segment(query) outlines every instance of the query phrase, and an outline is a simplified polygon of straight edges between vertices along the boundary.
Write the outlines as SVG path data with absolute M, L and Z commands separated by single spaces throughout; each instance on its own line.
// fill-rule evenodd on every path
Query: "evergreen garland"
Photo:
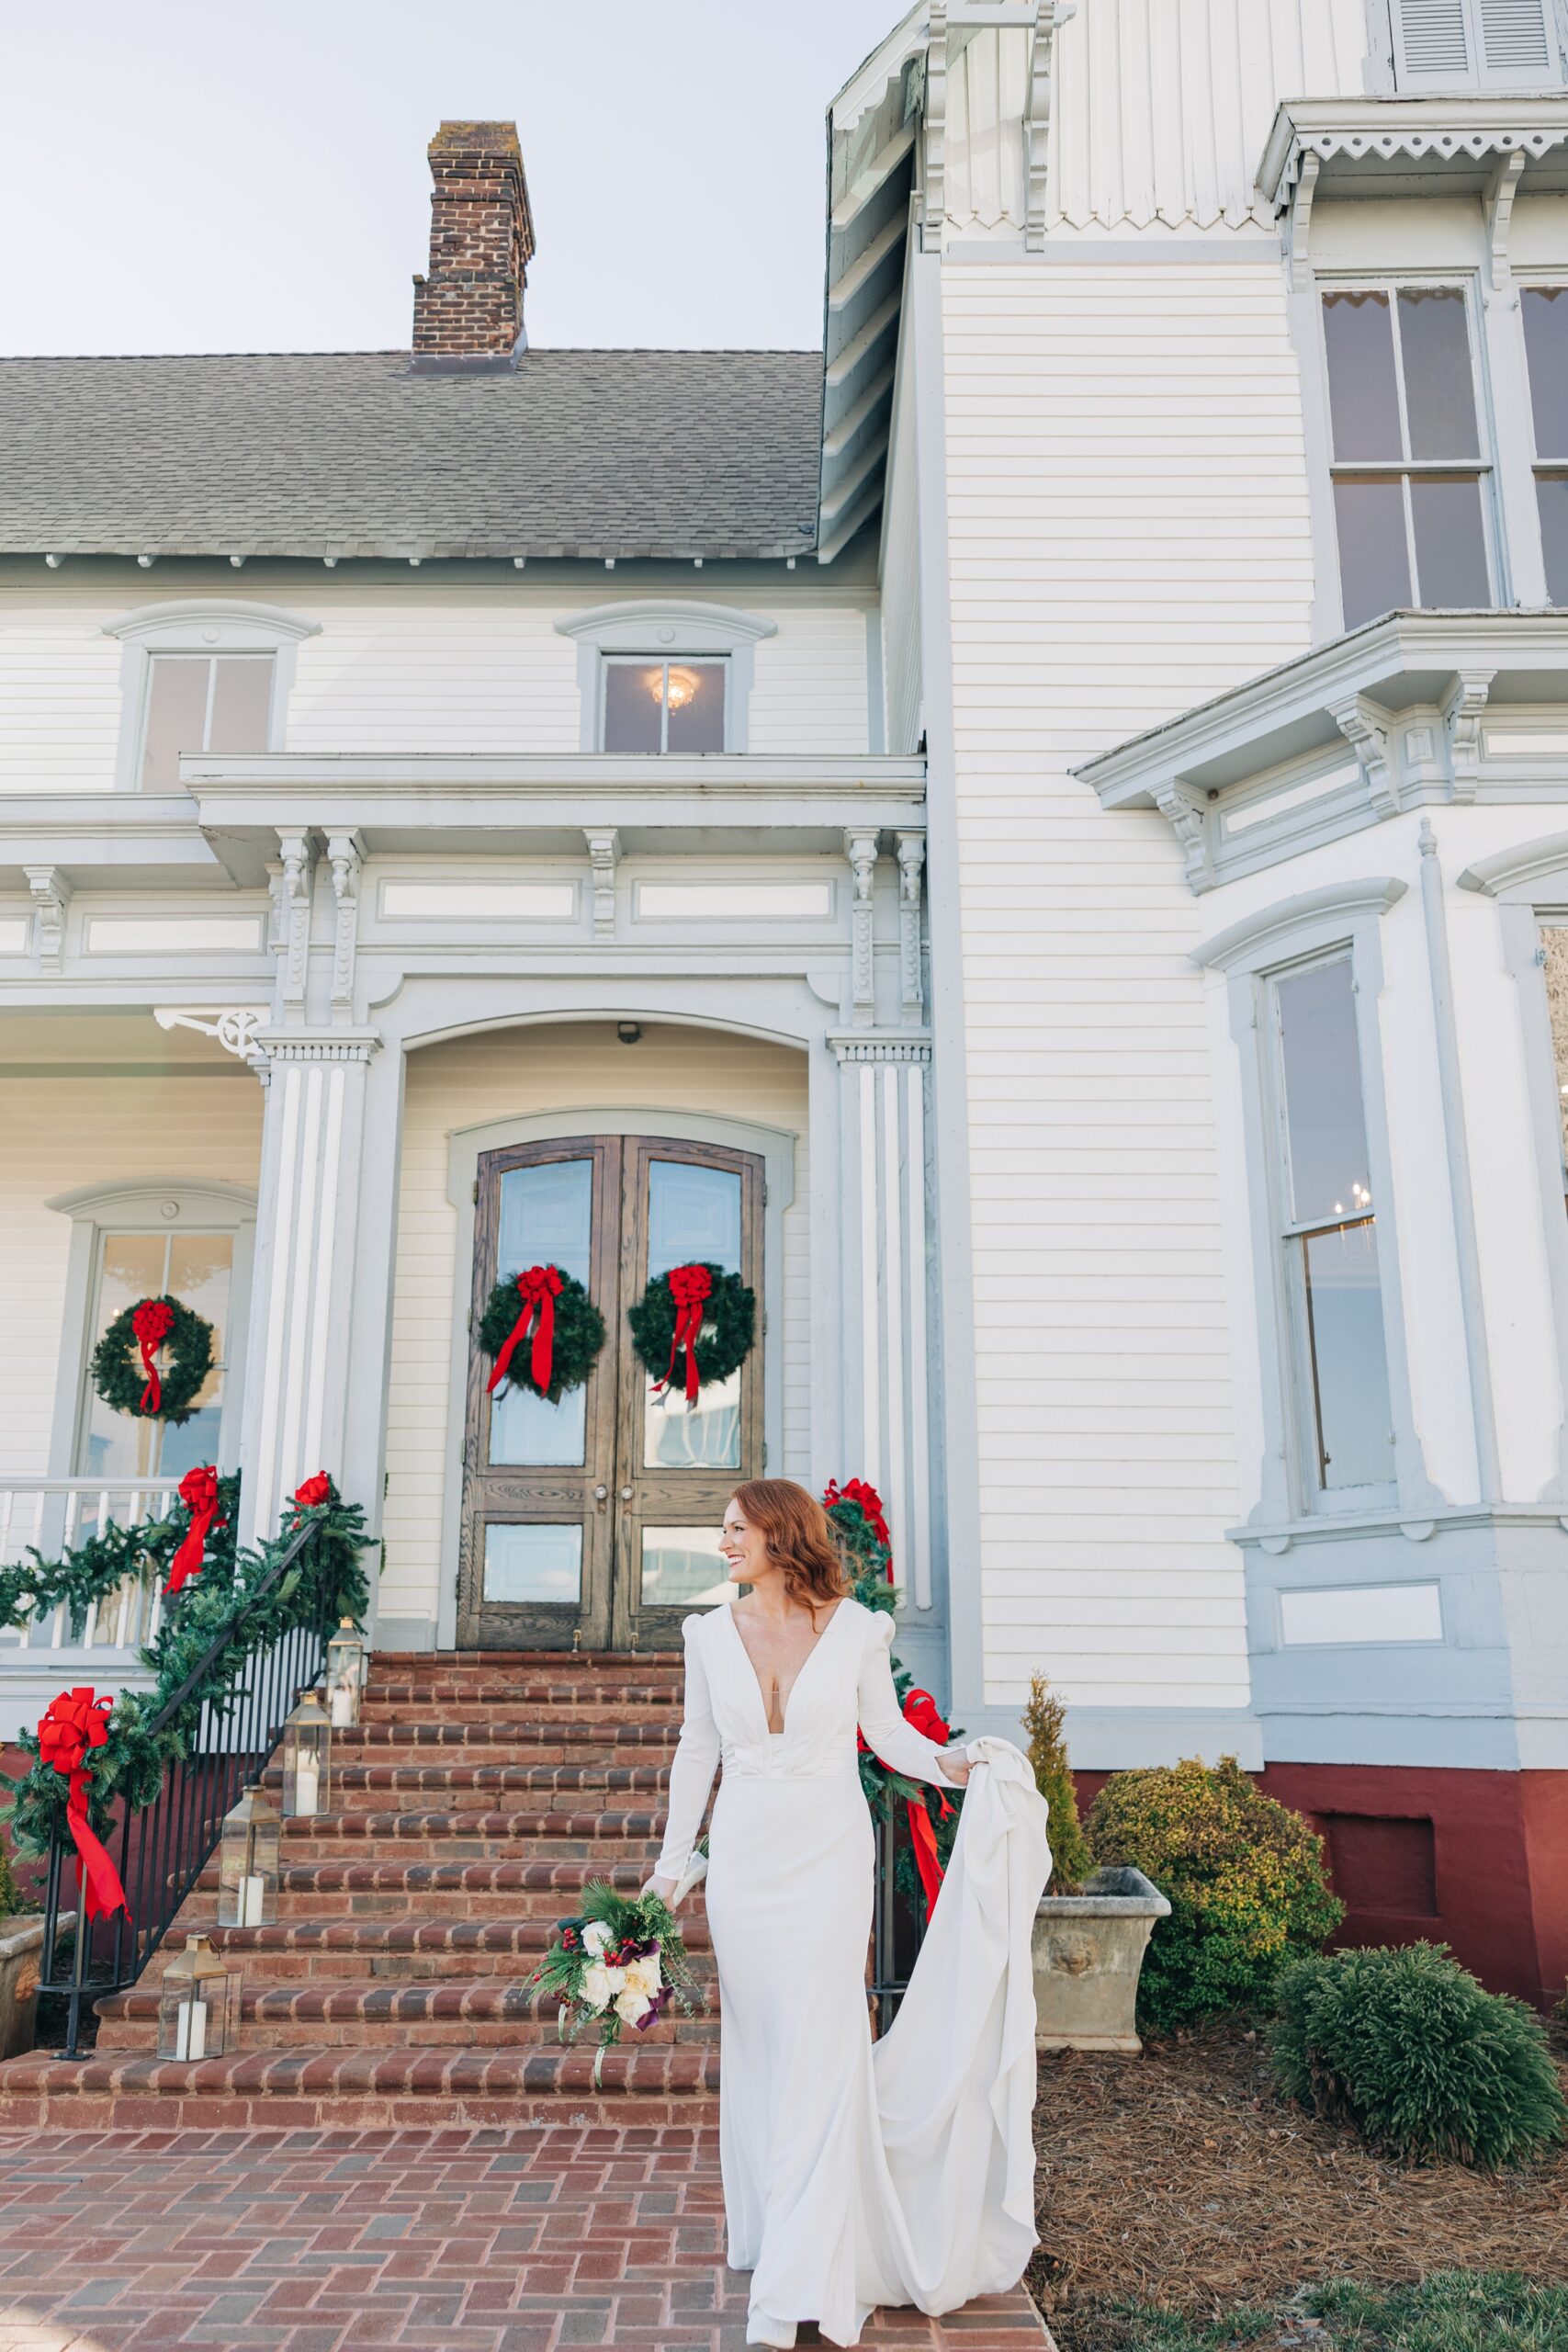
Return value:
M 157 1796 L 170 1764 L 187 1756 L 206 1707 L 218 1708 L 237 1689 L 251 1660 L 299 1625 L 314 1626 L 324 1634 L 346 1615 L 361 1621 L 368 1600 L 368 1584 L 359 1558 L 367 1544 L 362 1509 L 344 1502 L 329 1480 L 326 1499 L 307 1508 L 295 1504 L 278 1534 L 253 1551 L 235 1552 L 232 1536 L 214 1533 L 203 1573 L 189 1583 L 141 1658 L 157 1680 L 150 1693 L 120 1692 L 115 1702 L 107 1744 L 92 1751 L 88 1817 L 98 1836 L 107 1836 L 118 1800 L 137 1810 Z M 45 1858 L 57 1829 L 63 1837 L 68 1780 L 39 1758 L 37 1729 L 19 1733 L 17 1743 L 33 1761 L 24 1774 L 0 1780 L 14 1794 L 9 1815 L 13 1840 L 23 1851 Z M 171 1521 L 156 1529 L 112 1530 L 112 1537 L 141 1543 L 143 1557 L 171 1556 L 185 1528 Z M 321 1537 L 267 1592 L 261 1589 L 301 1525 L 316 1522 Z M 153 1731 L 154 1722 L 211 1648 L 208 1668 L 171 1717 Z M 230 1525 L 236 1515 L 239 1480 L 225 1480 Z M 66 1566 L 38 1562 L 32 1589 Z M 96 1539 L 100 1560 L 124 1559 L 106 1538 Z
M 17 1627 L 33 1618 L 43 1620 L 63 1602 L 73 1635 L 85 1622 L 89 1605 L 108 1600 L 125 1580 L 152 1571 L 162 1584 L 192 1521 L 190 1509 L 175 1498 L 166 1518 L 125 1528 L 112 1521 L 54 1561 L 46 1561 L 36 1547 L 28 1547 L 26 1561 L 0 1566 L 0 1627 Z M 234 1566 L 240 1482 L 237 1476 L 219 1479 L 220 1515 L 206 1541 L 204 1575 L 228 1582 Z
M 701 1333 L 694 1351 L 699 1387 L 726 1380 L 743 1363 L 754 1342 L 756 1319 L 755 1293 L 736 1274 L 706 1261 L 702 1262 L 712 1282 L 711 1295 L 703 1303 Z M 658 1383 L 670 1377 L 678 1312 L 668 1272 L 651 1279 L 641 1299 L 627 1311 L 635 1352 Z
M 509 1384 L 525 1385 L 555 1405 L 562 1395 L 584 1385 L 605 1342 L 606 1329 L 603 1315 L 577 1277 L 562 1275 L 560 1291 L 555 1299 L 551 1376 L 547 1389 L 541 1392 L 533 1381 L 526 1341 L 514 1350 L 505 1375 Z M 500 1355 L 517 1321 L 522 1305 L 515 1273 L 494 1284 L 479 1324 L 479 1339 L 481 1351 L 492 1359 Z
M 214 1327 L 175 1297 L 166 1295 L 137 1302 L 112 1320 L 94 1351 L 89 1371 L 96 1392 L 115 1410 L 134 1417 L 180 1425 L 191 1419 L 196 1398 L 214 1363 Z M 153 1352 L 166 1352 L 167 1368 L 159 1374 L 160 1397 L 156 1406 L 143 1408 L 142 1398 L 148 1385 L 133 1320 L 147 1306 L 160 1306 L 170 1310 L 171 1327 Z

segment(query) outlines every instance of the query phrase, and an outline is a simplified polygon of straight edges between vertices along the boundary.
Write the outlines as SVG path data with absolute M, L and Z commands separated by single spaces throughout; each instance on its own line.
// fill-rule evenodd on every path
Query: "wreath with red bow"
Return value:
M 639 1360 L 654 1376 L 656 1395 L 677 1385 L 679 1358 L 682 1363 L 679 1377 L 688 1406 L 694 1405 L 701 1387 L 728 1379 L 742 1364 L 755 1341 L 755 1294 L 739 1276 L 714 1263 L 695 1262 L 663 1272 L 649 1282 L 641 1300 L 628 1310 L 633 1344 Z
M 180 1425 L 191 1418 L 196 1399 L 214 1363 L 214 1327 L 175 1297 L 165 1295 L 142 1299 L 113 1318 L 96 1346 L 90 1364 L 95 1391 L 117 1412 Z
M 528 1387 L 552 1404 L 586 1383 L 607 1336 L 604 1317 L 581 1282 L 552 1265 L 532 1267 L 495 1283 L 479 1324 L 479 1347 L 494 1360 L 487 1386 L 493 1393 L 504 1381 Z

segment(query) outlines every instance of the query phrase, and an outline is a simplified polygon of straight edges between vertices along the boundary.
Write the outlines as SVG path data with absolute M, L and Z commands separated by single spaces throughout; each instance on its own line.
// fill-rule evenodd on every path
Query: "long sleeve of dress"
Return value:
M 883 1762 L 904 1776 L 946 1788 L 959 1785 L 947 1778 L 941 1760 L 948 1751 L 921 1734 L 905 1717 L 897 1702 L 889 1658 L 894 1625 L 891 1615 L 879 1611 L 866 1640 L 858 1683 L 858 1722 L 863 1736 Z
M 671 1765 L 667 1824 L 662 1849 L 655 1867 L 656 1874 L 678 1879 L 690 1859 L 719 1759 L 720 1742 L 697 1638 L 702 1621 L 694 1615 L 683 1621 L 685 1668 L 683 1716 L 677 1749 Z

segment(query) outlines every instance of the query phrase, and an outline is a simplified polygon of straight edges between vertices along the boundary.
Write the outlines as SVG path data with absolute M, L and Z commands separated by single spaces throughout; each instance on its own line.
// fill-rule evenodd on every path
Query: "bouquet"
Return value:
M 559 1941 L 547 1951 L 528 1980 L 529 1987 L 559 1997 L 559 2039 L 572 2041 L 590 2023 L 598 2025 L 599 2041 L 593 2084 L 600 2084 L 604 2050 L 619 2042 L 626 2025 L 643 2033 L 672 2002 L 689 2013 L 696 2005 L 696 1983 L 671 1909 L 653 1895 L 623 1896 L 604 1881 L 592 1881 L 584 1889 L 582 1912 L 559 1923 Z

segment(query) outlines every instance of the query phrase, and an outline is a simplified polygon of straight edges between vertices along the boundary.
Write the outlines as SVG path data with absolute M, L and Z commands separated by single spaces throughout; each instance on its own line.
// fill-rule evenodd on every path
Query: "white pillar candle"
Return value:
M 258 1874 L 250 1874 L 243 1878 L 240 1884 L 239 1925 L 243 1927 L 262 1924 L 265 1897 L 265 1878 Z
M 352 1685 L 344 1679 L 332 1685 L 330 1695 L 330 1720 L 334 1729 L 352 1727 L 354 1717 L 354 1692 Z
M 207 2004 L 191 1999 L 179 2004 L 176 2016 L 175 2057 L 184 2060 L 199 2060 L 205 2056 L 207 2035 Z
M 295 1812 L 301 1815 L 315 1815 L 319 1809 L 319 1770 L 314 1754 L 301 1756 L 297 1766 L 295 1790 L 296 1798 Z

